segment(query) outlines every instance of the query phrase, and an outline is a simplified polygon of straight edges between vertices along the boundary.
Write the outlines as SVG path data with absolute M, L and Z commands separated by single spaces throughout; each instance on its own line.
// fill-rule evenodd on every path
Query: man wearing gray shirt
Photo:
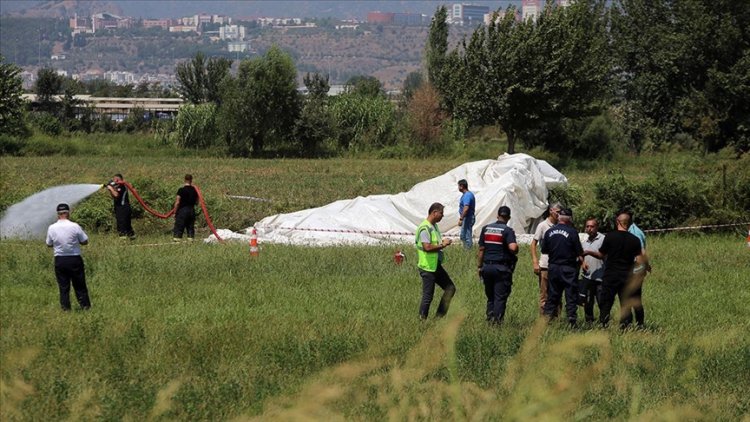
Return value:
M 592 256 L 585 256 L 579 288 L 579 303 L 584 306 L 585 322 L 592 323 L 595 321 L 593 312 L 595 300 L 597 302 L 601 290 L 602 278 L 604 271 L 604 263 L 602 260 Z M 582 242 L 583 250 L 593 250 L 598 251 L 606 235 L 598 232 L 598 222 L 596 218 L 589 218 L 585 224 L 585 233 L 589 236 Z
M 50 226 L 47 233 L 46 244 L 54 250 L 55 273 L 59 288 L 61 308 L 65 311 L 71 311 L 70 293 L 71 283 L 74 289 L 78 302 L 82 309 L 88 310 L 91 306 L 85 279 L 85 271 L 80 246 L 88 244 L 88 237 L 79 225 L 69 220 L 70 209 L 68 204 L 62 203 L 56 206 L 58 221 Z

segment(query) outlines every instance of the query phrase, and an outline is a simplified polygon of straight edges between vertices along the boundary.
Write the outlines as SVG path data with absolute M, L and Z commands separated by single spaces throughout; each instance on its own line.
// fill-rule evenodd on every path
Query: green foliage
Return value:
M 180 147 L 201 149 L 209 147 L 217 144 L 217 105 L 210 103 L 196 105 L 188 104 L 181 106 L 174 123 L 174 132 L 170 135 Z
M 384 95 L 382 84 L 378 79 L 373 76 L 368 76 L 359 75 L 349 78 L 346 84 L 346 92 L 352 94 L 370 97 L 376 97 Z
M 514 153 L 516 140 L 526 132 L 544 125 L 551 127 L 559 125 L 563 119 L 598 114 L 598 107 L 607 94 L 609 66 L 604 2 L 595 0 L 573 2 L 569 7 L 557 7 L 549 3 L 536 22 L 515 20 L 515 8 L 510 7 L 503 18 L 487 27 L 476 28 L 469 41 L 448 55 L 445 66 L 448 70 L 447 87 L 444 93 L 446 104 L 453 115 L 474 124 L 498 124 L 506 133 L 508 140 L 508 152 Z
M 64 78 L 53 69 L 49 68 L 42 68 L 37 73 L 37 78 L 34 90 L 37 96 L 37 100 L 42 111 L 56 113 L 58 106 L 57 102 L 54 97 L 62 92 L 64 82 Z
M 418 72 L 411 72 L 407 74 L 407 75 L 403 83 L 402 90 L 402 94 L 407 101 L 411 99 L 413 95 L 424 83 L 424 79 L 422 73 Z
M 35 126 L 43 133 L 47 135 L 54 136 L 60 135 L 62 133 L 63 127 L 59 119 L 52 114 L 45 112 L 37 112 L 32 117 L 34 126 Z
M 425 47 L 425 59 L 426 63 L 427 79 L 438 91 L 444 97 L 448 96 L 446 80 L 452 69 L 446 68 L 446 56 L 448 49 L 448 38 L 449 32 L 447 20 L 448 11 L 446 6 L 443 5 L 438 7 L 432 19 L 427 43 Z
M 325 140 L 331 137 L 335 125 L 329 110 L 327 102 L 325 97 L 310 97 L 307 100 L 296 123 L 295 130 L 295 139 L 300 143 L 303 155 L 306 157 L 316 157 L 322 154 L 322 146 Z
M 197 52 L 191 61 L 188 61 L 178 64 L 176 70 L 176 76 L 179 83 L 178 91 L 185 100 L 193 104 L 198 104 L 206 102 L 220 103 L 221 99 L 220 92 L 220 86 L 223 79 L 228 76 L 232 61 L 222 57 L 213 57 L 207 60 L 205 56 L 202 52 Z
M 300 100 L 296 82 L 296 70 L 291 57 L 274 45 L 262 56 L 252 59 L 242 61 L 236 78 L 226 77 L 222 86 L 222 104 L 219 120 L 219 126 L 227 141 L 232 154 L 236 156 L 261 155 L 267 145 L 276 146 L 289 139 L 293 134 L 296 120 L 300 112 Z
M 22 97 L 23 92 L 22 81 L 19 75 L 21 70 L 16 66 L 10 63 L 6 63 L 4 57 L 0 55 L 0 134 L 24 138 L 30 136 L 30 131 L 26 123 L 25 109 L 26 105 Z
M 0 156 L 9 155 L 13 156 L 22 155 L 22 152 L 27 142 L 26 138 L 18 138 L 4 133 L 0 133 Z
M 309 72 L 304 76 L 303 81 L 307 90 L 309 98 L 316 99 L 324 99 L 327 95 L 330 89 L 329 75 L 324 76 L 319 73 L 310 74 Z
M 373 150 L 384 146 L 391 145 L 395 142 L 396 114 L 395 106 L 383 96 L 376 97 L 353 94 L 344 94 L 337 97 L 331 104 L 331 113 L 336 125 L 335 131 L 340 147 L 346 150 Z

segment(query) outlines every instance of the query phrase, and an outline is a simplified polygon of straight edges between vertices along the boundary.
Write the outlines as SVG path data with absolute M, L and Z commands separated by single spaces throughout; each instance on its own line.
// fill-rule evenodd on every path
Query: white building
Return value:
M 219 38 L 222 40 L 234 40 L 241 41 L 245 39 L 245 32 L 246 30 L 244 26 L 234 25 L 226 25 L 219 28 Z
M 243 53 L 250 50 L 251 46 L 251 45 L 249 41 L 231 41 L 233 42 L 228 42 L 227 47 L 229 52 L 232 52 Z
M 539 0 L 522 0 L 522 18 L 524 21 L 530 19 L 535 22 L 541 10 L 540 7 Z
M 113 71 L 109 72 L 105 72 L 103 78 L 114 83 L 120 85 L 132 84 L 136 82 L 135 76 L 132 72 L 118 71 Z

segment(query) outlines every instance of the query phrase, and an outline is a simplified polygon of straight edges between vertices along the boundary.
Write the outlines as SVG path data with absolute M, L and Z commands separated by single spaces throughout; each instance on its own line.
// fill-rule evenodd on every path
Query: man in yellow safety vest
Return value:
M 439 203 L 433 203 L 429 209 L 427 218 L 418 226 L 416 233 L 415 240 L 418 256 L 418 267 L 422 282 L 422 298 L 419 311 L 421 320 L 427 319 L 436 284 L 445 290 L 436 313 L 436 317 L 442 317 L 447 313 L 451 300 L 455 293 L 456 289 L 450 277 L 442 266 L 443 258 L 443 249 L 452 243 L 451 239 L 443 239 L 436 224 L 443 219 L 444 206 Z

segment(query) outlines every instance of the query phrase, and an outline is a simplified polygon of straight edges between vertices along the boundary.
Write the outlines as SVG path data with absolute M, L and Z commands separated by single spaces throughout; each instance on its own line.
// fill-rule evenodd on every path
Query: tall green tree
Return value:
M 376 77 L 367 75 L 357 75 L 350 78 L 345 85 L 346 92 L 369 97 L 376 97 L 384 95 L 382 84 Z
M 232 64 L 231 60 L 221 57 L 213 57 L 208 60 L 202 52 L 197 52 L 192 60 L 177 64 L 176 75 L 179 84 L 177 89 L 180 95 L 190 103 L 197 104 L 208 102 L 220 103 L 221 99 L 220 89 L 220 85 L 223 79 L 228 75 Z
M 317 99 L 324 98 L 327 96 L 330 89 L 329 75 L 323 75 L 319 73 L 310 74 L 309 71 L 303 78 L 304 84 L 307 89 L 309 98 Z
M 298 120 L 295 126 L 295 138 L 300 145 L 304 156 L 313 157 L 319 154 L 320 147 L 325 140 L 332 136 L 332 131 L 333 123 L 328 108 L 328 102 L 329 80 L 328 75 L 322 75 L 318 73 L 312 74 L 308 73 L 304 76 L 303 80 L 308 92 Z
M 446 88 L 443 93 L 448 110 L 456 117 L 473 124 L 496 124 L 507 134 L 508 152 L 513 153 L 517 142 L 528 131 L 544 124 L 559 124 L 562 119 L 577 118 L 596 114 L 608 95 L 610 64 L 608 57 L 605 4 L 604 0 L 580 0 L 567 7 L 559 7 L 549 3 L 536 22 L 515 20 L 515 10 L 511 5 L 502 19 L 493 19 L 489 26 L 477 28 L 469 40 L 448 54 L 444 62 Z
M 53 69 L 49 68 L 42 68 L 37 73 L 37 79 L 35 83 L 35 91 L 41 110 L 54 113 L 57 109 L 58 104 L 54 97 L 62 92 L 64 78 Z
M 290 56 L 274 45 L 263 56 L 242 61 L 236 78 L 225 78 L 222 88 L 222 101 L 220 120 L 220 124 L 233 154 L 242 156 L 253 155 L 260 155 L 267 145 L 278 146 L 282 141 L 289 140 L 294 132 L 295 122 L 299 114 L 300 100 L 296 82 L 296 69 Z
M 23 91 L 23 83 L 20 75 L 21 69 L 11 63 L 6 63 L 4 57 L 0 54 L 0 133 L 18 137 L 27 137 L 30 133 L 26 122 L 24 110 L 25 108 L 25 103 L 22 97 Z
M 446 55 L 448 51 L 448 41 L 449 29 L 447 21 L 447 7 L 444 5 L 438 7 L 432 19 L 429 32 L 425 55 L 427 74 L 427 79 L 438 91 L 442 95 L 446 94 L 445 78 L 448 74 L 445 68 Z

